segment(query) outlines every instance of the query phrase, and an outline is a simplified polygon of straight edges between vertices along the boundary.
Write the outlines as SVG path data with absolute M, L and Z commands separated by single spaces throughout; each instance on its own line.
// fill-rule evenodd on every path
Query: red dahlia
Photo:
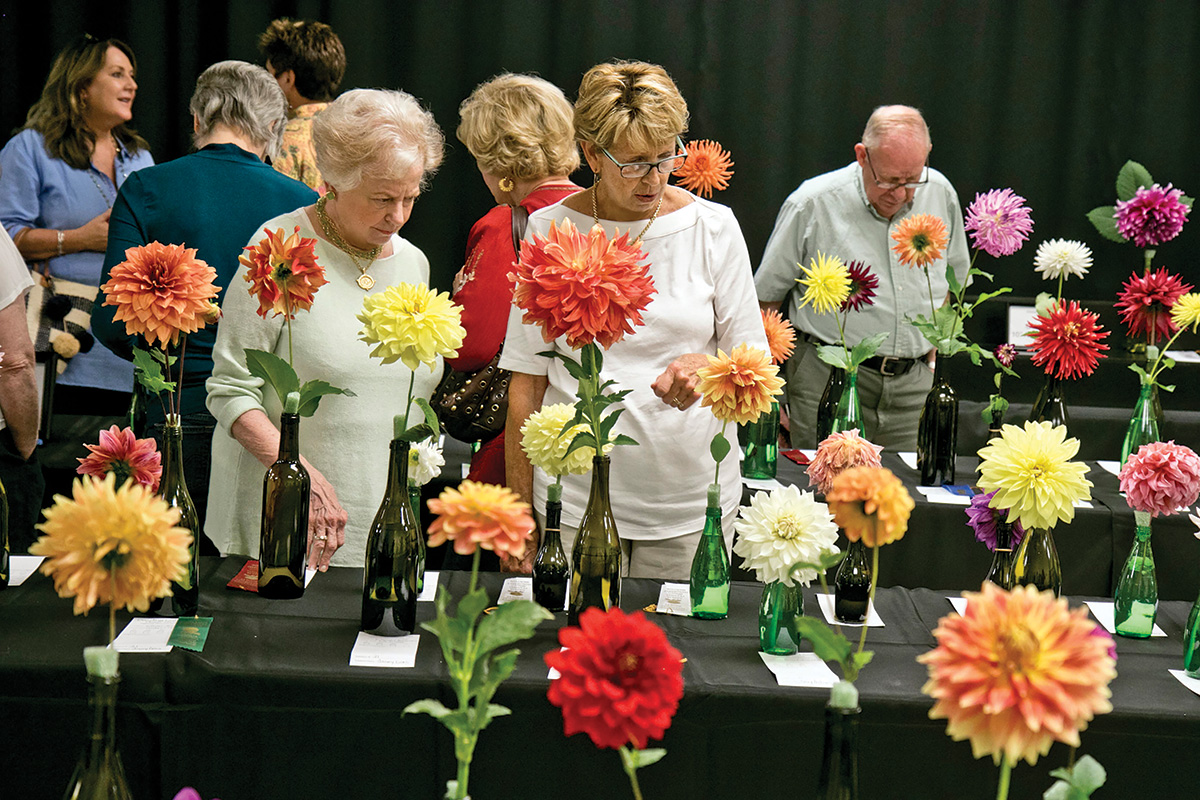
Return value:
M 1170 336 L 1176 329 L 1171 319 L 1170 311 L 1180 296 L 1191 291 L 1193 287 L 1162 268 L 1141 275 L 1134 274 L 1126 281 L 1115 305 L 1131 335 L 1148 334 L 1151 342 Z
M 1098 323 L 1098 315 L 1082 310 L 1077 302 L 1060 300 L 1043 315 L 1038 317 L 1031 325 L 1034 338 L 1032 362 L 1057 378 L 1071 378 L 1089 375 L 1094 371 L 1103 352 L 1110 348 L 1101 342 L 1109 335 Z

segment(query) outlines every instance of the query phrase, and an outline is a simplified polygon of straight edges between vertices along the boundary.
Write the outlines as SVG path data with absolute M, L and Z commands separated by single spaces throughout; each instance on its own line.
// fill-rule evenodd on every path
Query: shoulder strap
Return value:
M 519 204 L 512 207 L 512 235 L 514 251 L 519 257 L 520 251 L 520 242 L 523 240 L 528 221 L 529 211 Z

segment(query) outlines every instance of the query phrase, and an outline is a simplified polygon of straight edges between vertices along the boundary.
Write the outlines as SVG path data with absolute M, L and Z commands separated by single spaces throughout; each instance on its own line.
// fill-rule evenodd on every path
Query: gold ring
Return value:
M 326 535 L 321 535 L 317 537 L 316 536 L 316 540 L 322 542 L 326 541 L 329 537 Z

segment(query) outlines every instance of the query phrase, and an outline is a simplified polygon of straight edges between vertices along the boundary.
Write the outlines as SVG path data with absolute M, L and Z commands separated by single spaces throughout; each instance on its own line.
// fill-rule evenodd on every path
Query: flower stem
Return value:
M 1007 754 L 1002 756 L 1000 768 L 1000 773 L 996 800 L 1007 800 L 1012 766 Z
M 480 561 L 480 548 L 477 547 L 474 553 L 473 558 L 471 575 L 469 585 L 468 594 L 472 593 L 476 587 Z
M 634 757 L 625 745 L 621 747 L 621 760 L 623 768 L 629 778 L 634 796 L 636 800 L 643 800 L 643 798 L 637 777 L 637 768 L 635 764 Z
M 1156 385 L 1157 377 L 1161 372 L 1163 367 L 1161 365 L 1165 354 L 1178 337 L 1187 329 L 1185 328 L 1178 330 L 1167 342 L 1159 352 L 1150 370 L 1149 370 L 1147 379 L 1150 385 Z
M 184 358 L 186 351 L 186 345 L 188 337 L 181 334 L 180 353 L 178 361 L 179 373 L 176 389 L 176 413 L 181 414 L 182 398 L 182 388 L 184 376 L 183 370 L 184 364 Z
M 1065 276 L 1065 272 L 1060 272 L 1058 280 L 1057 300 L 1061 302 L 1062 298 L 1062 294 Z
M 927 282 L 931 306 L 931 317 L 930 322 L 933 323 L 933 318 L 936 314 L 936 308 L 932 291 L 932 284 L 927 265 L 923 269 Z
M 714 473 L 714 484 L 719 484 L 719 477 L 720 461 L 716 461 Z M 721 437 L 724 438 L 728 423 L 727 421 L 722 423 L 721 432 Z
M 878 539 L 872 549 L 872 567 L 867 614 L 867 619 L 864 621 L 860 635 L 860 640 L 857 653 L 861 654 L 864 650 L 870 612 L 873 606 L 873 601 L 878 582 L 879 548 Z
M 109 645 L 111 646 L 116 637 L 115 630 L 115 605 L 116 583 L 115 574 L 110 567 L 109 576 L 110 574 L 110 591 L 109 614 Z
M 415 371 L 410 373 L 410 379 L 406 401 L 403 412 L 403 422 L 402 427 L 404 431 L 408 431 L 408 417 L 412 403 L 415 379 Z M 430 437 L 436 438 L 437 433 L 435 430 Z
M 1148 274 L 1151 271 L 1153 259 L 1156 253 L 1155 248 L 1145 248 L 1144 253 L 1144 274 Z
M 289 366 L 292 366 L 294 371 L 293 354 L 293 346 L 292 327 L 291 323 L 292 317 L 290 310 L 289 295 L 284 287 L 285 321 L 288 333 L 288 358 Z

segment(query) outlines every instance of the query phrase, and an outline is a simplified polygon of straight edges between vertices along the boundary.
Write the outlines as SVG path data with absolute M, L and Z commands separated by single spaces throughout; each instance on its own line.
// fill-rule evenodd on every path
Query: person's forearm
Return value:
M 230 428 L 231 435 L 266 468 L 275 462 L 278 454 L 280 437 L 280 432 L 263 411 L 254 409 L 244 413 L 236 419 Z
M 506 485 L 526 502 L 532 503 L 533 498 L 532 485 L 533 468 L 521 444 L 521 429 L 529 415 L 541 407 L 547 383 L 546 377 L 514 372 L 510 380 L 509 397 L 505 434 Z
M 5 362 L 0 368 L 0 408 L 18 451 L 23 458 L 28 459 L 36 446 L 39 421 L 38 396 L 34 369 L 32 360 L 22 363 L 13 363 L 6 355 Z
M 61 255 L 79 252 L 85 249 L 83 239 L 78 234 L 78 229 L 60 230 L 27 228 L 17 234 L 14 240 L 23 258 L 27 261 L 41 261 Z M 62 233 L 62 247 L 60 252 L 58 236 Z

